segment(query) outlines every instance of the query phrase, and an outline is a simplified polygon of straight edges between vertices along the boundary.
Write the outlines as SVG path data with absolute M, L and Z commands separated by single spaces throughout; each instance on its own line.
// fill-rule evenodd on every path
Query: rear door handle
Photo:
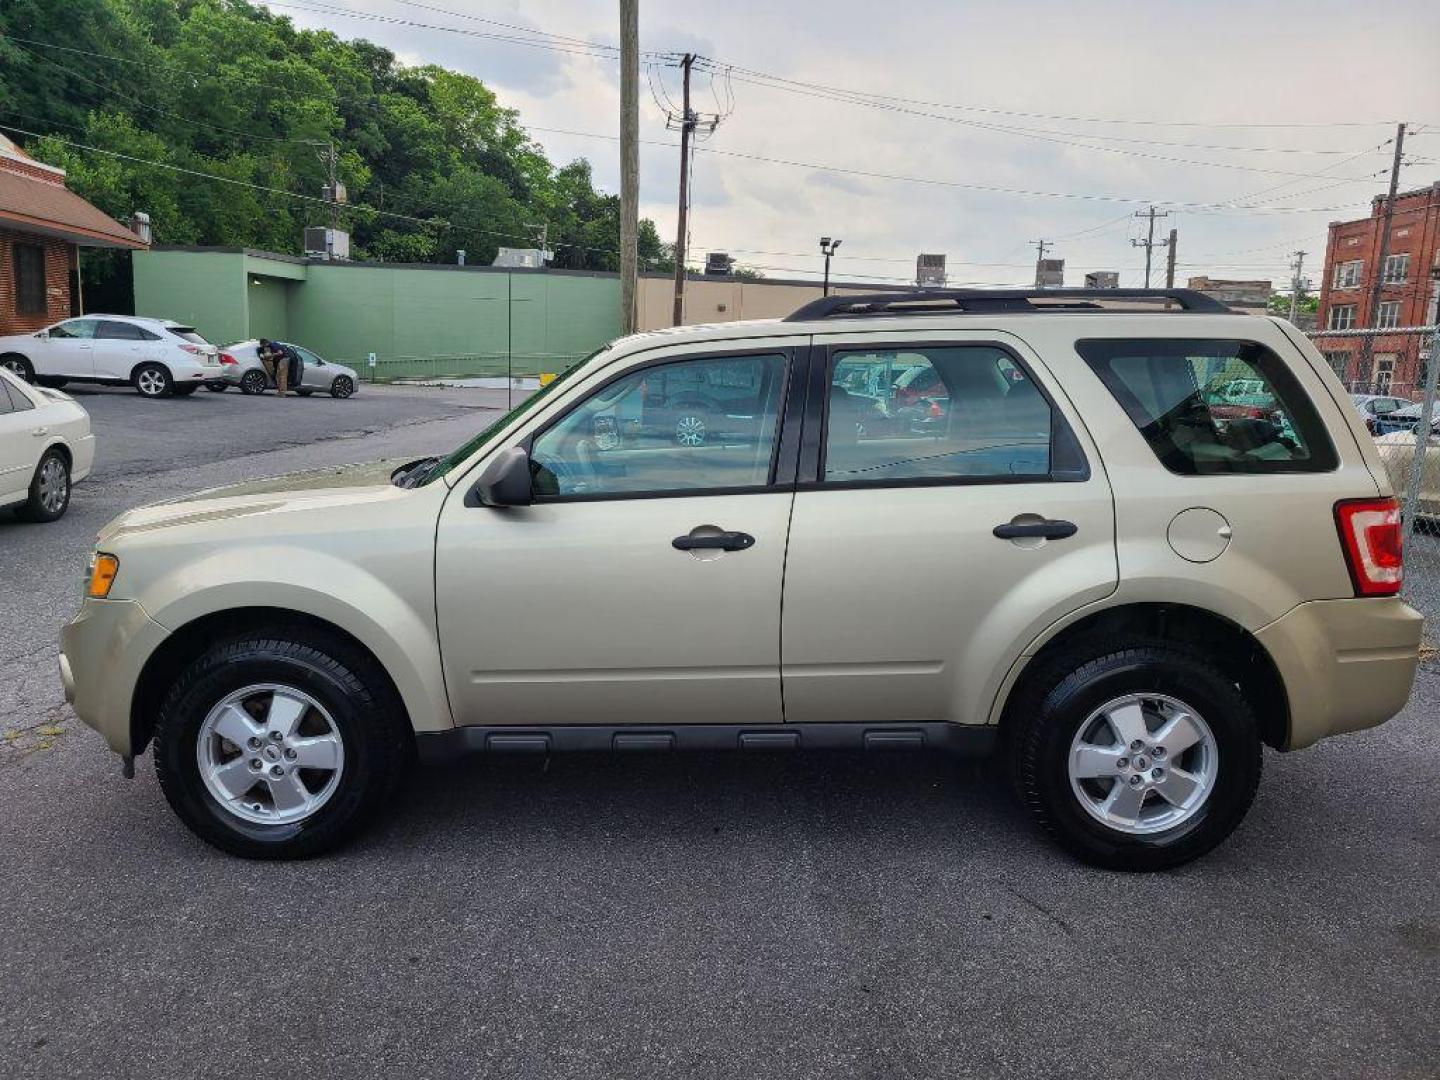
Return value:
M 1018 523 L 1010 522 L 995 526 L 992 532 L 995 537 L 1008 540 L 1023 538 L 1064 539 L 1077 534 L 1078 528 L 1073 522 L 1055 519 L 1048 519 L 1040 522 L 1028 523 Z
M 723 531 L 719 532 L 697 534 L 693 533 L 677 537 L 672 540 L 672 547 L 682 551 L 689 551 L 705 549 L 715 549 L 727 551 L 738 551 L 747 549 L 755 545 L 755 538 L 751 535 L 743 532 Z

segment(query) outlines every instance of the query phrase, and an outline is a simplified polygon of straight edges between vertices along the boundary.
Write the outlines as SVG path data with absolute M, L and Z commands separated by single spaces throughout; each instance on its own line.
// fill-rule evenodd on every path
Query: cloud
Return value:
M 1036 238 L 1052 238 L 1076 282 L 1085 268 L 1115 268 L 1136 284 L 1144 254 L 1128 243 L 1139 223 L 1128 216 L 1144 204 L 1074 196 L 1110 196 L 1205 203 L 1273 197 L 1278 207 L 1318 207 L 1310 213 L 1252 214 L 1177 209 L 1164 223 L 1179 229 L 1180 274 L 1283 278 L 1289 251 L 1304 246 L 1318 263 L 1328 220 L 1365 214 L 1380 178 L 1323 189 L 1328 178 L 1365 177 L 1387 165 L 1386 149 L 1343 161 L 1384 141 L 1394 128 L 1384 120 L 1440 98 L 1440 78 L 1431 43 L 1440 39 L 1440 7 L 1424 0 L 1398 0 L 1362 14 L 1333 0 L 1314 0 L 1300 17 L 1286 5 L 1136 6 L 1116 0 L 1035 0 L 1023 5 L 899 5 L 880 18 L 861 0 L 829 0 L 820 19 L 794 4 L 653 0 L 641 7 L 642 50 L 698 53 L 729 65 L 736 109 L 706 145 L 751 156 L 697 153 L 691 229 L 696 248 L 810 253 L 822 232 L 844 237 L 837 271 L 908 278 L 919 250 L 946 252 L 955 280 L 1028 283 Z M 483 77 L 558 162 L 586 156 L 600 186 L 618 188 L 618 143 L 543 129 L 618 134 L 618 66 L 615 61 L 279 8 L 300 23 L 373 39 L 413 62 L 436 61 Z M 549 0 L 542 5 L 502 0 L 444 0 L 447 9 L 591 41 L 616 42 L 615 6 L 599 0 Z M 641 121 L 642 144 L 642 209 L 667 237 L 674 234 L 678 154 L 660 108 L 642 84 Z M 352 8 L 427 22 L 514 33 L 391 0 L 344 0 Z M 1217 123 L 1377 121 L 1366 127 L 1225 127 L 1089 121 L 1096 118 Z M 1070 196 L 1020 196 L 817 169 L 815 165 Z M 866 108 L 800 83 L 837 86 L 894 97 Z M 1385 55 L 1362 83 L 1333 77 L 1358 55 Z M 745 260 L 818 274 L 819 254 L 801 259 L 767 256 Z M 1407 187 L 1435 180 L 1440 170 L 1414 165 L 1401 175 Z M 696 107 L 714 110 L 709 78 L 696 78 Z M 784 91 L 751 73 L 764 71 L 791 81 Z M 768 157 L 810 163 L 799 169 L 754 159 Z M 677 98 L 678 70 L 667 69 L 665 86 Z

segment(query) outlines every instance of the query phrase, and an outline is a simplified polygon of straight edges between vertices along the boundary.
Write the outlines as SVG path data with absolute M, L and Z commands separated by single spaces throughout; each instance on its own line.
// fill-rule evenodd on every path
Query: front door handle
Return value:
M 995 526 L 992 532 L 995 537 L 1008 540 L 1025 538 L 1062 539 L 1075 535 L 1079 529 L 1073 522 L 1055 519 L 1048 519 L 1037 522 L 1029 523 L 1009 522 Z
M 755 545 L 755 538 L 748 533 L 732 531 L 718 531 L 716 532 L 692 533 L 677 537 L 672 540 L 672 546 L 678 550 L 687 551 L 710 549 L 729 551 L 738 551 L 747 549 Z

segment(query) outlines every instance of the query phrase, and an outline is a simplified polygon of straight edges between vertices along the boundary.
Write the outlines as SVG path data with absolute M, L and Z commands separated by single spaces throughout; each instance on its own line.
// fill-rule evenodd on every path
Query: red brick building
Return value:
M 1378 274 L 1383 279 L 1377 314 L 1379 327 L 1428 325 L 1436 322 L 1436 297 L 1440 288 L 1440 180 L 1428 187 L 1397 194 L 1385 267 L 1378 265 L 1386 197 L 1376 196 L 1368 219 L 1330 223 L 1318 312 L 1319 329 L 1365 328 L 1374 325 L 1370 308 L 1371 290 Z M 1368 371 L 1361 371 L 1361 338 L 1318 338 L 1317 344 L 1341 378 L 1352 390 L 1418 397 L 1424 385 L 1425 369 L 1434 345 L 1418 336 L 1380 336 L 1376 338 Z
M 66 188 L 64 170 L 34 160 L 7 138 L 0 134 L 0 335 L 33 331 L 82 311 L 79 271 L 81 247 L 147 248 L 147 244 L 130 230 Z

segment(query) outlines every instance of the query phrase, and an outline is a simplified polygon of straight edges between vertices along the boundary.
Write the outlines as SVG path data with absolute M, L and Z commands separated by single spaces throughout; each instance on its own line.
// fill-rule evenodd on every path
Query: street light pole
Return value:
M 831 258 L 842 242 L 838 239 L 833 240 L 829 237 L 821 237 L 820 246 L 825 258 L 822 295 L 829 296 L 830 265 Z

